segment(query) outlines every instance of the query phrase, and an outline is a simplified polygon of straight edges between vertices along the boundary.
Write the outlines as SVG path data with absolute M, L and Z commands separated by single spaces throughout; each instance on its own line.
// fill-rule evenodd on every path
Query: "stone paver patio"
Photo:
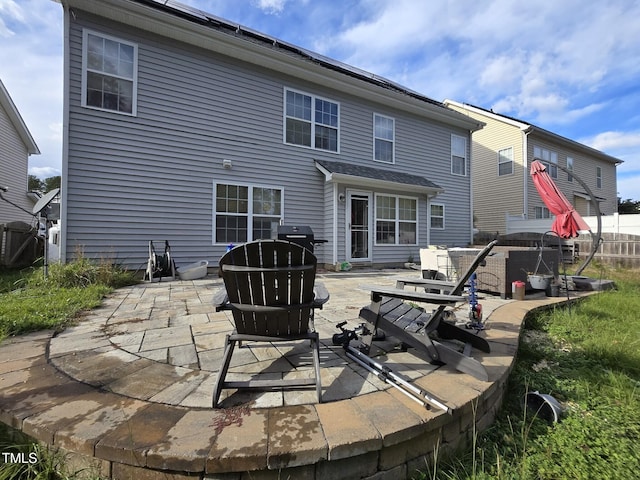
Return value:
M 407 478 L 437 447 L 445 453 L 467 442 L 472 421 L 481 430 L 490 425 L 501 402 L 506 381 L 513 364 L 522 320 L 530 310 L 568 300 L 535 294 L 519 302 L 484 296 L 482 303 L 487 329 L 482 333 L 491 344 L 491 354 L 472 351 L 490 373 L 487 383 L 444 366 L 431 365 L 424 357 L 399 350 L 393 337 L 377 343 L 372 352 L 378 361 L 446 403 L 455 413 L 425 408 L 346 358 L 342 348 L 331 343 L 338 322 L 347 321 L 350 326 L 357 326 L 359 309 L 369 302 L 369 292 L 358 288 L 362 284 L 394 285 L 394 277 L 408 274 L 398 270 L 354 273 L 328 273 L 319 275 L 332 297 L 316 315 L 315 324 L 321 339 L 322 404 L 317 404 L 314 390 L 252 393 L 223 391 L 222 409 L 211 409 L 213 389 L 224 347 L 224 337 L 232 328 L 229 312 L 216 313 L 211 302 L 214 293 L 223 283 L 213 275 L 200 280 L 147 283 L 120 289 L 104 301 L 102 306 L 88 313 L 79 324 L 59 334 L 40 332 L 6 340 L 0 347 L 0 420 L 44 442 L 69 452 L 69 464 L 86 466 L 108 478 L 240 479 L 249 478 Z M 245 379 L 257 372 L 274 377 L 313 374 L 310 350 L 294 343 L 275 348 L 255 343 L 245 345 L 235 353 L 229 378 Z M 455 311 L 462 321 L 466 320 L 469 306 L 463 305 Z

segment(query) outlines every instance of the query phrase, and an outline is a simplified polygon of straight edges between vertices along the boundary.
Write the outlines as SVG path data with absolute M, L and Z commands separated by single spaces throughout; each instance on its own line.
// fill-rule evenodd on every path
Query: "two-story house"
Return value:
M 204 259 L 216 262 L 230 244 L 277 236 L 278 225 L 310 226 L 316 239 L 328 240 L 314 249 L 321 263 L 332 265 L 349 260 L 353 265 L 398 264 L 418 255 L 419 248 L 430 243 L 466 246 L 472 239 L 470 167 L 470 134 L 483 124 L 449 109 L 440 103 L 392 82 L 179 3 L 149 0 L 61 0 L 65 13 L 65 119 L 62 198 L 62 256 L 68 261 L 79 251 L 92 258 L 112 258 L 131 267 L 146 263 L 148 240 L 168 240 L 178 265 Z
M 622 161 L 597 150 L 526 122 L 478 107 L 445 99 L 444 104 L 450 108 L 487 125 L 473 134 L 472 153 L 474 174 L 472 178 L 475 225 L 480 231 L 506 233 L 506 216 L 519 216 L 526 219 L 549 218 L 550 214 L 534 185 L 529 171 L 531 162 L 535 159 L 542 160 L 554 182 L 581 215 L 586 216 L 595 214 L 591 198 L 576 178 L 584 182 L 594 195 L 602 214 L 614 214 L 617 210 L 616 166 Z
M 30 214 L 35 202 L 28 196 L 28 161 L 30 155 L 40 154 L 38 147 L 3 83 L 0 80 L 0 192 L 7 201 L 0 201 L 0 224 L 5 224 L 16 221 L 28 223 L 33 223 L 34 218 Z

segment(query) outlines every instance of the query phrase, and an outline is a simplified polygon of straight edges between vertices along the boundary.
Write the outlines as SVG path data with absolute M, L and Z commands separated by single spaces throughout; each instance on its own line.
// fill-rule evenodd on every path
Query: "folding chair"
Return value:
M 360 336 L 360 343 L 356 348 L 365 354 L 369 352 L 376 330 L 380 329 L 409 346 L 427 353 L 432 362 L 448 364 L 460 371 L 467 373 L 481 380 L 488 380 L 488 375 L 484 367 L 476 360 L 469 356 L 472 346 L 488 353 L 491 348 L 486 340 L 466 329 L 460 328 L 442 319 L 446 308 L 464 300 L 461 294 L 471 275 L 490 253 L 498 241 L 493 241 L 479 252 L 470 266 L 454 283 L 420 279 L 400 279 L 395 289 L 375 286 L 362 287 L 371 291 L 371 304 L 360 310 L 360 317 L 373 326 Z M 460 352 L 430 337 L 432 332 L 437 332 L 439 339 L 456 339 L 466 344 L 464 351 Z M 420 309 L 405 302 L 407 301 L 428 303 L 439 305 L 430 315 Z M 409 291 L 404 289 L 405 284 L 425 288 L 427 292 Z M 448 293 L 430 293 L 433 288 L 446 291 Z

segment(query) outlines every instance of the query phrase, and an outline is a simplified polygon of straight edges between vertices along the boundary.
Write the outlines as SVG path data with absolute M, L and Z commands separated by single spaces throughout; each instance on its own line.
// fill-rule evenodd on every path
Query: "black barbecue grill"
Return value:
M 314 244 L 327 243 L 327 240 L 315 239 L 312 229 L 308 226 L 302 226 L 280 225 L 278 228 L 278 240 L 283 240 L 298 244 L 312 252 L 314 252 Z

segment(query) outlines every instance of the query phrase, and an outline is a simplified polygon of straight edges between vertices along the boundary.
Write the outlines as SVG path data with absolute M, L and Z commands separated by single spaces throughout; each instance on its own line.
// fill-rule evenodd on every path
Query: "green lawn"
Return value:
M 640 342 L 640 271 L 592 269 L 585 274 L 594 277 L 603 276 L 616 282 L 617 290 L 600 293 L 570 307 L 563 307 L 528 317 L 522 334 L 515 368 L 510 380 L 504 405 L 492 427 L 477 438 L 475 448 L 452 459 L 438 459 L 434 465 L 414 477 L 422 479 L 537 479 L 636 479 L 640 476 Z M 522 407 L 526 391 L 549 393 L 564 405 L 565 411 L 559 423 L 551 424 Z

